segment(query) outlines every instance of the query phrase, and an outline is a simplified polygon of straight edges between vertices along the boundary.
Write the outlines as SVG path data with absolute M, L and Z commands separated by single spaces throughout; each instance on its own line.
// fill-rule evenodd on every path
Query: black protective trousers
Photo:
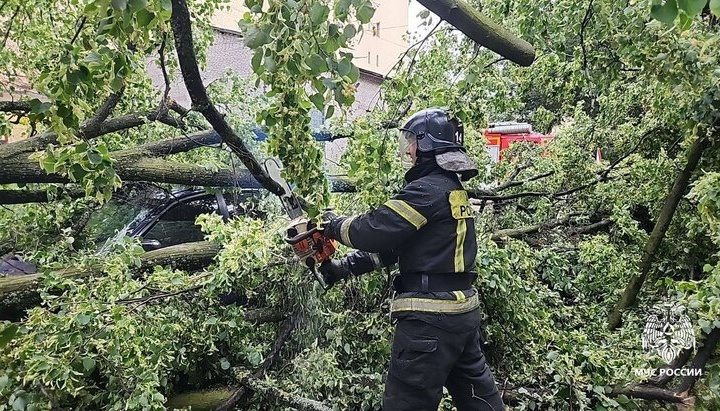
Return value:
M 389 369 L 385 387 L 383 403 L 383 411 L 437 411 L 443 392 L 443 385 L 448 390 L 458 411 L 499 411 L 505 409 L 491 371 L 487 365 L 480 344 L 480 316 L 478 310 L 463 314 L 433 314 L 415 313 L 398 319 L 395 332 Z

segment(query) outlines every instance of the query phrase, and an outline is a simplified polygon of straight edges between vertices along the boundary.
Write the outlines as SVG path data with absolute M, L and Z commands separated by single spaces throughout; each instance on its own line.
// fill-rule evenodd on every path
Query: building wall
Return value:
M 407 49 L 408 13 L 410 0 L 375 0 L 376 11 L 370 23 L 363 25 L 364 32 L 353 48 L 354 62 L 359 68 L 375 73 L 386 76 L 399 57 Z M 223 30 L 238 31 L 239 29 L 237 22 L 247 10 L 243 0 L 231 0 L 228 5 L 228 9 L 217 12 L 211 21 L 212 25 Z
M 369 24 L 365 24 L 362 36 L 354 48 L 353 52 L 355 59 L 355 64 L 362 69 L 387 76 L 399 57 L 408 47 L 406 35 L 408 28 L 408 14 L 409 0 L 375 0 L 376 10 L 373 18 Z
M 207 66 L 201 73 L 202 81 L 206 85 L 223 76 L 226 72 L 231 71 L 242 77 L 252 75 L 251 59 L 252 51 L 244 45 L 242 37 L 237 33 L 220 30 L 216 30 L 213 44 L 209 48 L 207 56 Z M 349 110 L 352 118 L 372 110 L 379 96 L 379 88 L 383 77 L 361 69 L 360 79 L 357 84 L 356 101 Z M 184 106 L 189 108 L 191 101 L 179 74 L 171 83 L 170 96 Z M 155 62 L 149 62 L 147 68 L 148 73 L 153 82 L 153 85 L 161 89 L 165 87 L 161 71 Z

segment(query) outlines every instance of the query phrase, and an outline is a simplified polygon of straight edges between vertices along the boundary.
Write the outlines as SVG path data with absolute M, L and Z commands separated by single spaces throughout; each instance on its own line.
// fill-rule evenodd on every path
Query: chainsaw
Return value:
M 264 164 L 265 170 L 270 177 L 283 188 L 283 194 L 279 196 L 285 210 L 291 220 L 286 228 L 286 236 L 285 241 L 292 246 L 294 252 L 298 259 L 308 267 L 324 290 L 330 289 L 316 266 L 330 259 L 337 249 L 336 241 L 326 238 L 323 233 L 304 211 L 298 199 L 286 181 L 281 176 L 281 167 L 276 159 L 267 159 Z

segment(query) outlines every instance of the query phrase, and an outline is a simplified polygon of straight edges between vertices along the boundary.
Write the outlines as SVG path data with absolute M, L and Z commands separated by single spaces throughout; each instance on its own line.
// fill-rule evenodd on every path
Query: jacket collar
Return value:
M 405 177 L 406 183 L 409 183 L 434 172 L 443 171 L 437 164 L 435 161 L 430 160 L 430 161 L 419 162 L 419 163 L 415 165 L 406 172 Z

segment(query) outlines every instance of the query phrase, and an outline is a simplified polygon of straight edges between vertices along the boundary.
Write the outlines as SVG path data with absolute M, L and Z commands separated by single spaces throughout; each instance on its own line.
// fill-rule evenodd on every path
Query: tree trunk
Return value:
M 608 328 L 612 330 L 617 328 L 621 324 L 623 311 L 634 304 L 642 286 L 648 275 L 655 256 L 671 222 L 678 205 L 687 190 L 692 173 L 696 168 L 704 151 L 709 145 L 709 140 L 703 136 L 696 139 L 690 147 L 687 156 L 687 162 L 684 168 L 677 176 L 671 191 L 665 201 L 652 232 L 646 244 L 641 260 L 638 274 L 632 276 L 621 297 L 608 319 Z
M 422 5 L 459 30 L 475 42 L 522 66 L 530 66 L 535 58 L 535 52 L 533 46 L 528 42 L 517 37 L 482 14 L 464 0 L 418 0 Z
M 221 248 L 219 245 L 203 241 L 192 243 L 187 243 L 147 252 L 140 256 L 141 265 L 137 271 L 141 272 L 146 271 L 157 265 L 166 265 L 190 270 L 202 268 L 210 264 Z M 0 278 L 0 319 L 14 319 L 27 308 L 38 305 L 41 301 L 39 291 L 42 281 L 42 274 L 33 274 L 28 275 Z M 102 273 L 102 266 L 97 265 L 87 268 L 70 268 L 59 271 L 54 274 L 69 278 L 82 278 Z
M 216 410 L 218 406 L 230 397 L 235 390 L 230 388 L 213 388 L 204 390 L 182 393 L 170 397 L 166 405 L 168 409 L 192 407 L 192 410 L 207 411 Z M 247 379 L 243 382 L 252 390 L 260 393 L 268 398 L 292 407 L 295 409 L 305 411 L 329 411 L 332 409 L 318 401 L 291 394 L 278 389 L 266 386 L 260 381 L 256 379 Z

